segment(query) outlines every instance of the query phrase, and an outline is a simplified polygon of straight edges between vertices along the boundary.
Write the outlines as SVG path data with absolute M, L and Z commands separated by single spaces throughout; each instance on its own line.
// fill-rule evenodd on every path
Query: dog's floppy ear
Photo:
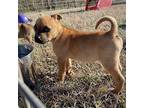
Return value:
M 57 20 L 61 20 L 63 18 L 58 14 L 54 14 L 52 15 L 51 16 L 51 17 Z
M 19 28 L 18 34 L 18 38 L 24 38 L 24 36 L 23 36 L 25 33 L 25 28 L 24 24 L 18 24 Z
M 25 29 L 25 25 L 23 24 L 20 25 L 20 30 L 24 30 Z

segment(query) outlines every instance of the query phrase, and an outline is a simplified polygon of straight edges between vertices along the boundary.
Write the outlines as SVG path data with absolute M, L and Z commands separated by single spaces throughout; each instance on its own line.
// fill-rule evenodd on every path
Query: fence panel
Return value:
M 18 10 L 19 12 L 34 11 L 49 10 L 65 9 L 71 8 L 82 7 L 86 5 L 85 2 L 85 0 L 19 0 L 18 6 Z M 123 0 L 113 0 L 113 4 L 125 3 L 127 1 Z M 94 3 L 96 2 L 91 2 Z

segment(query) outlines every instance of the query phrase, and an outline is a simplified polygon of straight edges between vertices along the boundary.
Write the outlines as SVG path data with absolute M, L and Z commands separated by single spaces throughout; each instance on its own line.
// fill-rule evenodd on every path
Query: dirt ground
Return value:
M 123 89 L 118 98 L 114 95 L 109 92 L 108 89 L 112 87 L 114 83 L 110 75 L 105 75 L 102 68 L 99 64 L 95 63 L 81 63 L 83 62 L 73 60 L 73 69 L 75 73 L 76 74 L 72 77 L 74 78 L 66 78 L 64 85 L 62 86 L 57 85 L 56 80 L 56 75 L 58 71 L 56 58 L 54 53 L 53 52 L 51 43 L 47 43 L 43 45 L 38 45 L 40 44 L 35 43 L 35 48 L 32 53 L 32 59 L 35 65 L 35 67 L 37 75 L 37 83 L 36 87 L 33 91 L 47 107 L 48 108 L 114 108 L 116 105 L 116 108 L 125 108 L 126 106 L 126 88 Z M 101 10 L 93 11 L 83 11 L 67 13 L 59 13 L 62 17 L 62 23 L 67 26 L 73 28 L 83 31 L 95 31 L 95 27 L 97 19 L 105 15 L 110 15 L 116 18 L 119 25 L 127 23 L 126 22 L 126 15 L 125 11 L 126 7 L 125 5 L 115 5 L 110 8 Z M 50 15 L 58 12 L 41 11 L 43 12 L 34 12 L 24 13 L 33 20 L 32 24 L 34 24 L 37 18 L 40 17 L 40 14 L 46 15 Z M 126 54 L 125 50 L 122 50 L 121 55 L 121 63 L 123 68 L 122 73 L 125 77 L 126 73 Z M 124 42 L 125 40 L 126 34 L 124 29 L 119 28 L 119 33 L 122 38 L 123 36 Z M 103 24 L 101 29 L 106 30 L 110 27 L 105 24 Z M 23 103 L 20 97 L 19 98 L 19 104 L 22 108 L 23 107 Z

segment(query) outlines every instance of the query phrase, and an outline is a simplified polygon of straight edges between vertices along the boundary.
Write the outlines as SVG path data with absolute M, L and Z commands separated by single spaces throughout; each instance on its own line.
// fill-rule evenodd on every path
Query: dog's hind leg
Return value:
M 111 60 L 111 63 L 107 63 L 105 64 L 103 63 L 104 68 L 110 73 L 112 77 L 115 82 L 115 87 L 112 91 L 113 93 L 118 94 L 119 94 L 119 93 L 123 87 L 125 79 L 124 78 L 119 68 L 119 63 L 117 62 L 118 63 L 113 62 L 113 64 Z
M 58 65 L 59 69 L 58 76 L 58 81 L 61 83 L 63 83 L 65 78 L 66 72 L 66 60 L 64 59 L 58 58 Z
M 120 61 L 119 62 L 119 67 L 120 71 L 122 71 L 122 67 Z
M 72 61 L 69 57 L 69 59 L 67 59 L 66 66 L 66 75 L 70 76 L 70 78 L 73 74 L 72 67 Z

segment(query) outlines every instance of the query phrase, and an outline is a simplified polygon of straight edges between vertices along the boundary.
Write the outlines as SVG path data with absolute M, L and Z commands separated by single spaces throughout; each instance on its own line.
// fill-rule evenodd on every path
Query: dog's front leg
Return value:
M 59 69 L 58 76 L 58 81 L 61 83 L 63 83 L 65 78 L 66 72 L 66 64 L 67 60 L 60 58 L 58 58 L 58 65 Z
M 72 68 L 72 61 L 69 57 L 69 59 L 67 59 L 66 66 L 66 75 L 69 75 L 67 76 L 72 77 L 73 73 Z

